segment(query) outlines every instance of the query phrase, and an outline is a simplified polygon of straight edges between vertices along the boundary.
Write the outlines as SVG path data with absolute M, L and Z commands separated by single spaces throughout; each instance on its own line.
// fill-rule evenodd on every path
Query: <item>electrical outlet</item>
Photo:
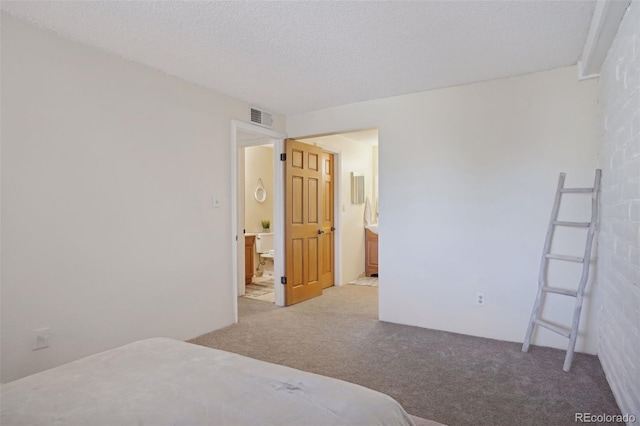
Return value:
M 33 350 L 37 350 L 49 347 L 51 339 L 51 327 L 45 327 L 47 328 L 34 329 L 34 346 Z
M 485 298 L 484 293 L 478 292 L 476 295 L 476 304 L 479 306 L 484 306 L 485 302 Z

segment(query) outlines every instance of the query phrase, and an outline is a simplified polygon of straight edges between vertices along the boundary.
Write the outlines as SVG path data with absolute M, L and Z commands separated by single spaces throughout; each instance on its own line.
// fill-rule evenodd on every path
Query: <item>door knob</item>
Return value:
M 330 229 L 332 230 L 330 231 L 335 231 L 336 228 L 332 226 Z
M 316 232 L 319 234 L 319 235 L 324 233 L 324 231 L 320 229 Z

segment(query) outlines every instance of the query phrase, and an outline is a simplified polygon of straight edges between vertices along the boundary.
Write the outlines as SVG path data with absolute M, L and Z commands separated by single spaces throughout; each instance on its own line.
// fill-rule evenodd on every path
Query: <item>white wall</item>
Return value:
M 567 185 L 590 186 L 597 163 L 597 82 L 591 81 L 577 82 L 575 67 L 569 67 L 524 76 L 353 104 L 287 117 L 287 134 L 292 137 L 378 127 L 379 132 L 380 208 L 380 316 L 381 320 L 513 341 L 522 341 L 536 291 L 538 266 L 559 171 L 568 172 Z M 594 354 L 596 346 L 592 293 L 589 289 L 577 349 Z M 554 319 L 570 324 L 572 299 L 566 298 L 550 305 Z M 544 329 L 536 333 L 533 343 L 565 348 L 567 340 Z M 565 249 L 584 250 L 584 236 L 569 235 L 561 239 Z M 565 206 L 566 218 L 580 219 L 589 212 L 570 203 Z M 554 274 L 570 285 L 577 285 L 579 272 L 560 270 Z M 486 304 L 483 308 L 475 305 L 476 292 L 485 292 Z
M 640 3 L 634 1 L 627 11 L 601 70 L 601 130 L 600 163 L 603 170 L 598 272 L 598 284 L 602 297 L 599 306 L 599 335 L 598 353 L 610 385 L 622 412 L 640 415 L 640 148 L 640 25 Z
M 274 197 L 273 182 L 274 173 L 273 160 L 273 147 L 257 146 L 245 148 L 245 202 L 244 206 L 245 210 L 245 229 L 247 233 L 262 232 L 261 221 L 265 219 L 271 221 L 271 231 L 274 232 L 274 222 L 273 218 L 274 208 L 273 201 Z M 266 191 L 266 199 L 262 202 L 258 202 L 255 197 L 255 192 L 258 185 L 258 179 L 261 179 L 263 185 Z
M 377 188 L 376 178 L 379 180 L 379 156 L 378 145 L 372 147 L 372 171 L 374 179 L 374 186 L 372 189 L 372 206 L 373 212 L 374 222 L 377 222 L 377 209 L 376 205 L 379 194 Z
M 2 382 L 9 381 L 80 357 L 146 337 L 161 336 L 186 339 L 233 323 L 231 278 L 229 129 L 231 119 L 248 120 L 247 104 L 42 31 L 2 14 L 2 189 Z M 34 328 L 52 327 L 52 347 L 32 352 Z M 212 209 L 213 195 L 221 198 L 222 208 Z M 278 127 L 282 127 L 283 117 L 276 117 Z
M 351 204 L 351 172 L 359 172 L 365 176 L 365 195 L 371 200 L 373 178 L 372 163 L 372 147 L 364 143 L 349 139 L 340 135 L 332 135 L 302 140 L 306 143 L 315 143 L 322 147 L 339 150 L 341 158 L 340 185 L 341 189 L 339 242 L 341 246 L 341 252 L 342 268 L 340 285 L 345 284 L 365 274 L 365 234 L 364 216 L 365 204 Z

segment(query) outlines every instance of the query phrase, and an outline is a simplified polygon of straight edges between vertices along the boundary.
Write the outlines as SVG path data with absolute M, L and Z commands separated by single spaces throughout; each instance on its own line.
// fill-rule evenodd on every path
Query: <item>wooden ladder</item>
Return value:
M 597 225 L 601 174 L 601 170 L 596 169 L 593 188 L 564 188 L 565 173 L 560 173 L 556 194 L 545 240 L 538 278 L 538 290 L 523 345 L 522 352 L 528 352 L 533 332 L 536 325 L 541 326 L 568 338 L 569 342 L 563 368 L 566 373 L 570 371 L 576 343 L 585 287 L 588 280 L 592 245 Z M 540 318 L 541 305 L 544 293 L 552 293 L 576 298 L 572 324 L 570 329 L 560 327 L 545 321 Z M 588 228 L 584 257 L 579 257 L 555 254 L 550 253 L 552 239 L 556 226 Z M 546 277 L 549 259 L 582 263 L 582 274 L 577 291 L 546 286 Z M 558 221 L 558 214 L 562 195 L 568 193 L 574 193 L 591 194 L 592 199 L 591 208 L 591 222 L 574 222 Z

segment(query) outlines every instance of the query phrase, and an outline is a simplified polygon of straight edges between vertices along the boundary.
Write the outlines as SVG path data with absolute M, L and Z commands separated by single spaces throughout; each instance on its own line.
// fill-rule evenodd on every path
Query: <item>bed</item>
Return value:
M 0 393 L 0 422 L 3 426 L 34 425 L 281 425 L 413 425 L 412 419 L 396 401 L 384 394 L 347 382 L 249 358 L 231 353 L 164 338 L 154 338 L 136 342 L 85 358 L 2 385 Z

